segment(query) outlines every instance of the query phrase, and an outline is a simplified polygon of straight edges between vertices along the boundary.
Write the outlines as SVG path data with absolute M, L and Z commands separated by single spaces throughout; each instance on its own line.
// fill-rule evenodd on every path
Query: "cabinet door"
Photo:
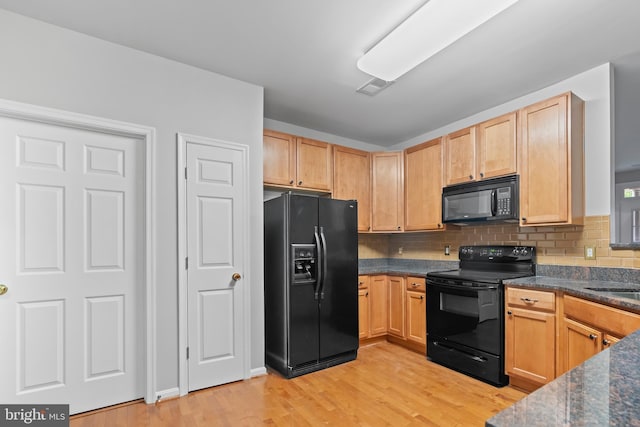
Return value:
M 622 339 L 615 336 L 608 334 L 604 334 L 602 341 L 602 349 L 610 348 L 613 345 L 620 341 Z
M 387 276 L 379 276 L 372 276 L 369 287 L 369 331 L 371 337 L 387 334 Z
M 584 169 L 582 125 L 583 121 L 582 110 L 583 102 L 571 94 L 565 94 L 525 108 L 520 111 L 520 125 L 521 133 L 519 141 L 520 203 L 521 225 L 564 224 L 582 224 L 584 216 Z
M 295 176 L 296 140 L 295 136 L 265 129 L 263 133 L 263 180 L 265 184 L 285 186 L 294 186 L 295 182 Z
M 563 326 L 564 332 L 561 336 L 565 338 L 563 355 L 565 358 L 565 362 L 564 366 L 565 370 L 569 370 L 582 363 L 589 358 L 602 350 L 602 340 L 603 336 L 602 332 L 574 320 L 565 318 L 563 321 Z
M 370 153 L 365 151 L 357 150 L 340 146 L 334 146 L 334 173 L 333 198 L 337 199 L 348 200 L 354 199 L 358 201 L 358 231 L 370 231 L 371 227 L 371 166 Z
M 507 312 L 505 330 L 505 336 L 506 370 L 508 375 L 514 375 L 540 385 L 546 384 L 555 378 L 555 314 L 524 309 L 507 306 Z
M 517 162 L 516 149 L 516 113 L 514 112 L 482 123 L 477 126 L 477 170 L 479 179 L 486 179 L 516 173 Z
M 408 289 L 407 294 L 406 306 L 407 316 L 407 331 L 406 336 L 408 340 L 415 342 L 419 344 L 426 345 L 426 301 L 425 293 L 421 292 L 409 291 Z
M 476 127 L 474 126 L 450 134 L 445 137 L 445 186 L 476 180 Z
M 405 280 L 403 277 L 393 276 L 389 276 L 388 281 L 389 298 L 388 301 L 388 333 L 403 338 L 405 337 Z
M 369 338 L 369 288 L 362 288 L 358 290 L 358 295 L 359 323 L 359 339 Z
M 304 138 L 297 138 L 297 146 L 296 183 L 297 187 L 302 188 L 316 190 L 331 191 L 332 187 L 332 146 L 325 142 Z
M 442 216 L 442 195 L 443 179 L 442 156 L 442 137 L 407 149 L 405 153 L 405 229 L 409 231 L 425 230 L 444 230 L 441 220 Z
M 403 160 L 401 152 L 383 152 L 379 153 L 372 153 L 372 231 L 403 231 L 404 210 L 403 189 Z

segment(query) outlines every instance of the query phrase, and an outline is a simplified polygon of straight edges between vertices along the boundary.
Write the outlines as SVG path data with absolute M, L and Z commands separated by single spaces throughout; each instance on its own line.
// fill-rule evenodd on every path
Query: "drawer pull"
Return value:
M 612 343 L 609 340 L 605 339 L 604 338 L 602 342 L 603 346 L 608 346 Z
M 416 283 L 412 283 L 412 285 L 411 283 L 412 287 L 416 287 L 420 286 Z
M 512 315 L 512 311 L 508 310 L 510 311 L 507 311 L 507 313 L 510 317 Z
M 593 340 L 597 338 L 598 337 L 594 334 L 589 334 L 589 338 Z
M 536 299 L 531 299 L 527 297 L 528 298 L 522 297 L 520 299 L 527 304 L 534 304 L 539 301 Z

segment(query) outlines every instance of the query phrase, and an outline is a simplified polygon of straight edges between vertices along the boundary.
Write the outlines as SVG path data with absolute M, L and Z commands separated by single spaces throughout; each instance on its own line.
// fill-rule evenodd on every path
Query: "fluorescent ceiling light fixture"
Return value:
M 386 81 L 393 81 L 490 19 L 518 1 L 516 0 L 430 0 L 410 16 L 359 59 L 357 63 L 358 68 L 366 73 Z

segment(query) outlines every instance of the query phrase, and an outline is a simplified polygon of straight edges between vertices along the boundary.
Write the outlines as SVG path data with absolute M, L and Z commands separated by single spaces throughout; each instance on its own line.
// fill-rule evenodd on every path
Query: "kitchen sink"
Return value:
M 588 287 L 584 288 L 591 290 L 610 296 L 640 300 L 640 288 L 606 288 Z

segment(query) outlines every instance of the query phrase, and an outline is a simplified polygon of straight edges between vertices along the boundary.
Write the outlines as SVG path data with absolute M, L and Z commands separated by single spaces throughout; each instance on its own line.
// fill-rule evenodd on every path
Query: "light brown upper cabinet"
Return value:
M 442 202 L 443 172 L 442 138 L 438 138 L 406 149 L 404 153 L 405 165 L 405 222 L 404 227 L 406 231 L 439 230 L 444 230 L 441 220 L 442 214 Z
M 336 145 L 334 145 L 334 165 L 333 167 L 334 175 L 333 198 L 337 199 L 348 200 L 354 199 L 358 201 L 358 231 L 371 231 L 371 158 L 369 152 L 354 149 Z
M 477 125 L 450 134 L 445 137 L 445 185 L 452 185 L 472 181 L 487 179 L 516 173 L 517 169 L 516 142 L 516 132 L 517 114 L 513 112 L 484 122 Z
M 476 127 L 472 126 L 452 133 L 444 137 L 445 173 L 445 185 L 447 186 L 475 180 L 476 178 Z
M 306 138 L 297 137 L 284 133 L 264 129 L 263 140 L 263 147 L 264 173 L 263 179 L 265 184 L 290 188 L 299 188 L 307 190 L 326 192 L 332 192 L 332 148 L 331 144 Z
M 372 154 L 372 231 L 403 231 L 404 223 L 403 162 L 402 152 L 377 152 Z
M 265 184 L 269 184 L 281 186 L 294 186 L 295 182 L 296 169 L 296 137 L 292 135 L 264 129 L 263 134 L 263 180 Z
M 477 126 L 477 165 L 478 179 L 487 179 L 506 175 L 515 174 L 517 169 L 516 142 L 516 130 L 517 114 L 514 112 L 483 122 Z
M 583 138 L 584 102 L 573 93 L 567 93 L 524 108 L 520 112 L 519 164 L 520 180 L 520 205 L 521 225 L 526 226 L 569 224 L 583 224 L 584 218 L 584 147 Z

